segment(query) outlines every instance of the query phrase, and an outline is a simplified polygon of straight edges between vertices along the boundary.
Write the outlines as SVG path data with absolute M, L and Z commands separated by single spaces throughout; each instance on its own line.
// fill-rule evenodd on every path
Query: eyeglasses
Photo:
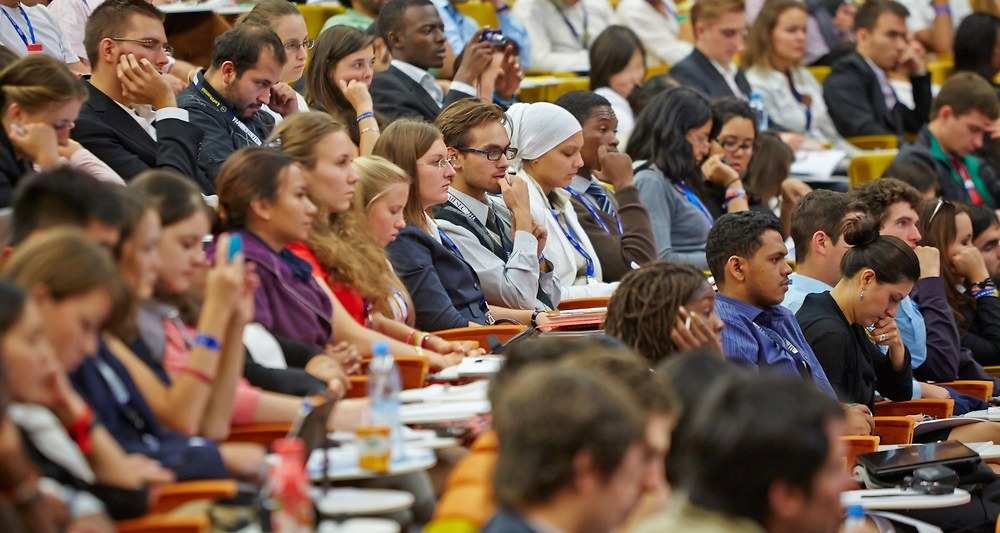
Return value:
M 173 55 L 174 51 L 174 48 L 165 42 L 161 42 L 155 39 L 132 39 L 112 37 L 110 39 L 117 42 L 127 42 L 139 44 L 145 48 L 152 50 L 161 50 L 168 55 Z
M 454 163 L 456 162 L 456 157 L 449 157 L 443 158 L 435 162 L 429 163 L 424 163 L 429 166 L 436 167 L 442 169 L 446 168 L 448 166 L 454 167 Z
M 516 156 L 518 152 L 517 148 L 509 146 L 505 148 L 493 148 L 486 150 L 459 145 L 454 147 L 457 151 L 468 153 L 476 153 L 481 155 L 490 161 L 496 162 L 500 160 L 501 156 L 505 156 L 507 160 L 513 160 Z
M 752 150 L 754 145 L 752 141 L 745 141 L 741 143 L 738 139 L 730 138 L 720 139 L 719 142 L 720 146 L 725 150 L 734 152 L 741 151 L 747 152 Z
M 315 41 L 311 39 L 307 38 L 301 41 L 291 40 L 283 43 L 284 48 L 288 51 L 293 52 L 301 48 L 308 50 L 312 49 L 315 45 Z

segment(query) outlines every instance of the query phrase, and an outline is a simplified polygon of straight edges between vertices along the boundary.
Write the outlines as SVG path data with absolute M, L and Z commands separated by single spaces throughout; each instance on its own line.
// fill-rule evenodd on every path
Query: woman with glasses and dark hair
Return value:
M 953 311 L 963 347 L 969 349 L 981 365 L 1000 365 L 1000 299 L 983 254 L 974 244 L 973 225 L 968 206 L 940 199 L 925 202 L 921 210 L 921 245 L 935 247 L 941 252 L 941 274 L 945 281 L 947 299 Z
M 287 59 L 282 71 L 281 82 L 290 85 L 296 84 L 304 74 L 309 50 L 313 48 L 314 42 L 309 37 L 304 17 L 294 4 L 286 0 L 261 0 L 254 5 L 253 9 L 240 18 L 236 24 L 252 24 L 270 28 L 279 38 L 284 46 Z M 296 91 L 295 96 L 298 102 L 298 112 L 307 111 L 308 107 L 305 98 Z M 282 120 L 283 116 L 265 106 L 262 108 L 275 118 L 276 123 Z

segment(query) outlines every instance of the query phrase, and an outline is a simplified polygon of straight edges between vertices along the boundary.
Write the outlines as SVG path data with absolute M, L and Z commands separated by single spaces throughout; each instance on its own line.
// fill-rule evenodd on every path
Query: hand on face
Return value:
M 31 123 L 23 124 L 13 123 L 8 134 L 9 139 L 15 148 L 25 155 L 34 163 L 45 169 L 59 163 L 59 151 L 58 136 L 55 129 L 51 125 L 44 123 Z
M 117 65 L 117 75 L 122 87 L 123 96 L 128 103 L 151 105 L 155 109 L 177 106 L 173 88 L 169 80 L 164 75 L 160 73 L 156 66 L 146 58 L 138 59 L 132 54 L 122 54 Z
M 530 203 L 527 185 L 523 179 L 518 176 L 511 176 L 509 175 L 498 180 L 505 205 L 511 211 L 513 219 L 513 231 L 530 231 L 532 219 L 530 211 Z
M 631 159 L 627 154 L 617 151 L 617 149 L 612 150 L 606 145 L 600 145 L 597 150 L 598 159 L 601 166 L 601 175 L 603 179 L 612 185 L 616 191 L 632 185 L 634 176 Z
M 285 82 L 279 82 L 271 86 L 270 93 L 270 100 L 268 104 L 269 108 L 284 117 L 294 113 L 298 112 L 298 98 L 293 88 Z
M 950 258 L 953 266 L 958 273 L 969 283 L 977 283 L 982 281 L 989 276 L 984 257 L 978 249 L 971 245 L 969 246 L 963 246 Z
M 346 82 L 343 80 L 337 80 L 337 83 L 344 96 L 358 115 L 365 112 L 369 112 L 373 110 L 373 104 L 368 85 L 362 81 L 356 80 L 351 80 Z
M 739 174 L 731 167 L 724 162 L 721 154 L 717 154 L 711 156 L 703 163 L 702 168 L 703 173 L 708 181 L 715 184 L 723 187 L 727 187 L 734 182 L 740 179 Z
M 681 351 L 688 351 L 700 348 L 706 348 L 722 354 L 721 340 L 710 327 L 707 321 L 698 313 L 690 312 L 683 306 L 678 309 L 677 318 L 670 334 L 676 350 Z
M 917 246 L 914 251 L 918 258 L 920 266 L 920 273 L 921 279 L 940 276 L 940 252 L 936 247 L 924 246 Z

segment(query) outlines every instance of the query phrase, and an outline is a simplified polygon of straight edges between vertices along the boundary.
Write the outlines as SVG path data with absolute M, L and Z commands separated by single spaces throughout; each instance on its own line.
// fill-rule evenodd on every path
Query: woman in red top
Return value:
M 438 337 L 416 330 L 396 318 L 390 303 L 405 291 L 389 265 L 384 252 L 366 229 L 362 206 L 356 199 L 355 187 L 358 177 L 351 165 L 358 152 L 344 127 L 324 112 L 307 112 L 293 115 L 279 125 L 272 136 L 272 141 L 280 145 L 282 151 L 296 160 L 302 166 L 311 199 L 326 215 L 319 217 L 308 242 L 291 246 L 292 251 L 313 265 L 315 275 L 334 296 L 333 330 L 367 354 L 374 340 L 388 340 L 395 355 L 427 356 L 432 370 L 456 364 L 472 347 L 463 343 L 452 343 Z

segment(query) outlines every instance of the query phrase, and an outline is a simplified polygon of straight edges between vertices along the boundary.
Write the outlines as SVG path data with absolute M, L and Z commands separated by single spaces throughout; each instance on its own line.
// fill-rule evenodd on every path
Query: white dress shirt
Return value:
M 659 0 L 666 8 L 667 14 L 665 15 L 657 9 L 647 0 L 621 0 L 617 7 L 617 15 L 620 21 L 636 33 L 648 53 L 659 62 L 670 65 L 678 63 L 692 52 L 694 44 L 681 40 L 680 35 L 680 24 L 677 19 L 677 9 L 673 0 Z
M 709 58 L 711 64 L 716 69 L 726 82 L 733 94 L 740 98 L 745 100 L 747 98 L 739 87 L 736 81 L 737 72 L 739 72 L 737 66 L 731 63 L 726 68 L 713 59 Z
M 412 79 L 422 87 L 440 107 L 443 107 L 445 93 L 437 83 L 435 78 L 427 71 L 419 67 L 397 59 L 393 59 L 390 64 L 395 67 Z M 463 82 L 452 80 L 449 88 L 472 96 L 476 96 L 477 92 L 472 86 Z
M 150 105 L 144 105 L 126 106 L 119 102 L 115 101 L 124 111 L 138 123 L 143 130 L 147 132 L 154 141 L 157 140 L 156 130 L 153 124 L 156 120 L 160 120 L 170 118 L 174 118 L 185 122 L 189 122 L 189 114 L 187 110 L 177 107 L 167 107 L 154 111 Z

